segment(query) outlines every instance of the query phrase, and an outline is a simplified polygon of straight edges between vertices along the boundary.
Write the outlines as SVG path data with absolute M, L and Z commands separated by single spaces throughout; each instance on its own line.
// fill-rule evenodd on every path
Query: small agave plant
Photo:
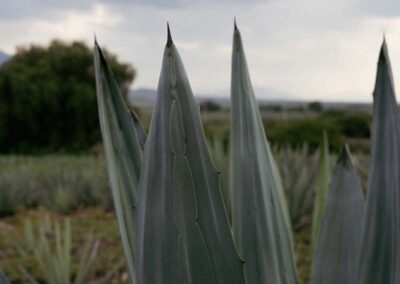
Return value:
M 333 284 L 337 283 L 348 284 L 356 283 L 359 255 L 361 244 L 362 223 L 364 218 L 365 207 L 364 198 L 362 191 L 361 184 L 348 147 L 346 144 L 341 150 L 333 175 L 331 179 L 320 227 L 319 234 L 316 243 L 313 261 L 313 267 L 312 284 Z

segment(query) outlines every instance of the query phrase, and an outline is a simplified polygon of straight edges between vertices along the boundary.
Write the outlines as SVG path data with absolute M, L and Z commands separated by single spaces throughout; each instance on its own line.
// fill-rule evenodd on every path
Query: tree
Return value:
M 69 152 L 86 150 L 100 140 L 100 132 L 98 123 L 92 50 L 82 42 L 73 42 L 69 44 L 55 39 L 46 47 L 34 45 L 17 48 L 17 53 L 0 67 L 0 152 L 4 153 L 9 152 L 27 153 L 36 152 L 63 151 Z M 109 52 L 105 52 L 108 60 L 122 92 L 126 96 L 136 73 L 132 66 L 119 62 L 116 56 Z
M 207 111 L 212 112 L 217 111 L 221 111 L 222 108 L 221 105 L 216 102 L 212 100 L 206 100 L 200 103 L 200 110 L 203 111 Z
M 323 106 L 320 102 L 316 101 L 312 102 L 311 101 L 308 105 L 308 109 L 311 111 L 318 112 L 322 112 L 323 110 Z

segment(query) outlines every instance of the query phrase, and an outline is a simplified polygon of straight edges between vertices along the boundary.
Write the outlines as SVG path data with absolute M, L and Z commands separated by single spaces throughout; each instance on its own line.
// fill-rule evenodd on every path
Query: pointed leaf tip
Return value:
M 234 30 L 237 31 L 238 31 L 236 20 L 236 17 L 234 17 Z
M 383 41 L 381 47 L 381 49 L 379 57 L 379 61 L 385 60 L 383 61 L 388 61 L 388 49 L 386 39 L 384 34 L 384 36 Z
M 397 105 L 392 72 L 387 48 L 384 40 L 380 54 L 375 81 L 373 108 L 373 119 L 371 133 L 371 163 L 369 174 L 366 215 L 365 219 L 362 245 L 358 270 L 358 283 L 368 284 L 383 283 L 398 283 L 400 278 L 400 270 L 398 269 L 400 261 L 400 251 L 397 244 L 400 237 L 400 233 L 398 229 L 400 204 L 398 199 L 400 186 L 399 170 L 400 162 L 399 144 L 400 140 L 400 115 Z M 390 220 L 389 223 L 383 220 Z
M 167 35 L 168 33 L 167 41 L 167 45 L 165 46 L 170 47 L 173 43 L 173 42 L 170 30 L 169 24 L 167 21 Z
M 364 218 L 365 205 L 360 181 L 358 177 L 356 168 L 348 162 L 351 156 L 347 145 L 343 145 L 339 154 L 338 161 L 329 184 L 326 200 L 326 205 L 324 209 L 312 262 L 312 277 L 311 284 L 361 283 L 366 284 L 366 282 L 356 282 L 359 256 L 358 255 L 361 244 L 362 222 Z M 381 282 L 370 282 L 373 283 L 395 283 L 393 282 Z M 340 163 L 342 158 L 345 162 L 344 164 Z

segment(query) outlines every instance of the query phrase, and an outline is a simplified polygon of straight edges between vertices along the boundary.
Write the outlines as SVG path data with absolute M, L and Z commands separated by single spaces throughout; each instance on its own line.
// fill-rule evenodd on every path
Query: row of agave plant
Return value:
M 228 219 L 219 181 L 219 173 L 215 168 L 209 153 L 201 122 L 198 106 L 195 101 L 183 64 L 169 32 L 158 86 L 158 94 L 148 135 L 143 130 L 137 116 L 128 109 L 121 96 L 116 82 L 101 50 L 96 41 L 94 53 L 99 114 L 109 177 L 126 260 L 131 283 L 143 284 L 164 283 L 274 283 L 297 283 L 292 231 L 280 175 L 265 134 L 249 74 L 240 34 L 235 23 L 232 58 L 231 101 L 230 185 L 228 194 L 230 202 L 231 224 Z M 372 159 L 369 178 L 368 199 L 365 205 L 360 183 L 348 147 L 344 146 L 339 155 L 333 175 L 330 177 L 325 148 L 321 155 L 321 164 L 326 166 L 326 172 L 320 176 L 321 190 L 317 191 L 312 232 L 314 251 L 312 274 L 312 283 L 400 283 L 400 180 L 400 124 L 387 48 L 384 41 L 380 54 L 374 94 L 372 136 Z

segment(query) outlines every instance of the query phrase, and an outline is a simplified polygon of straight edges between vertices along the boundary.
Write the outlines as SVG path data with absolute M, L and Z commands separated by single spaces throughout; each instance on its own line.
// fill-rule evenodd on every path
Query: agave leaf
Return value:
M 10 283 L 7 278 L 4 274 L 2 270 L 0 268 L 0 284 L 8 284 Z
M 135 260 L 134 256 L 135 242 L 135 225 L 134 210 L 136 203 L 139 180 L 141 170 L 142 152 L 139 139 L 136 132 L 137 126 L 136 119 L 128 109 L 119 91 L 118 86 L 102 52 L 96 41 L 94 52 L 94 59 L 96 75 L 96 83 L 99 115 L 108 173 L 110 181 L 112 194 L 125 256 L 127 263 L 130 281 L 134 283 L 135 279 Z
M 158 95 L 144 152 L 143 170 L 140 182 L 137 211 L 136 249 L 137 271 L 137 282 L 143 284 L 164 283 L 168 284 L 183 283 L 201 284 L 206 283 L 245 283 L 242 261 L 238 256 L 234 245 L 219 186 L 219 177 L 210 158 L 200 118 L 199 108 L 194 99 L 184 67 L 177 50 L 169 34 L 164 54 L 162 68 L 158 88 Z
M 315 247 L 316 242 L 319 235 L 320 226 L 325 206 L 327 195 L 330 178 L 331 173 L 330 162 L 329 146 L 328 137 L 325 130 L 323 133 L 323 144 L 320 150 L 319 169 L 317 180 L 313 213 L 312 228 L 312 234 L 311 238 L 312 242 L 312 246 Z
M 248 283 L 296 283 L 296 276 L 293 253 L 292 236 L 287 206 L 279 173 L 269 146 L 265 133 L 248 72 L 247 64 L 242 45 L 240 34 L 235 24 L 233 43 L 231 97 L 232 101 L 231 148 L 231 184 L 232 206 L 232 221 L 234 237 L 240 254 L 245 259 L 245 270 Z
M 346 144 L 340 152 L 336 166 L 330 183 L 323 217 L 321 223 L 319 236 L 316 245 L 313 260 L 313 270 L 312 283 L 315 284 L 352 284 L 356 283 L 359 255 L 361 244 L 362 223 L 364 218 L 365 206 L 361 185 L 356 169 L 353 164 L 351 155 Z
M 400 283 L 400 203 L 400 133 L 399 114 L 396 100 L 391 67 L 386 42 L 384 41 L 380 52 L 374 92 L 372 135 L 371 163 L 369 180 L 366 215 L 363 234 L 358 283 L 368 284 L 385 283 L 389 284 Z

